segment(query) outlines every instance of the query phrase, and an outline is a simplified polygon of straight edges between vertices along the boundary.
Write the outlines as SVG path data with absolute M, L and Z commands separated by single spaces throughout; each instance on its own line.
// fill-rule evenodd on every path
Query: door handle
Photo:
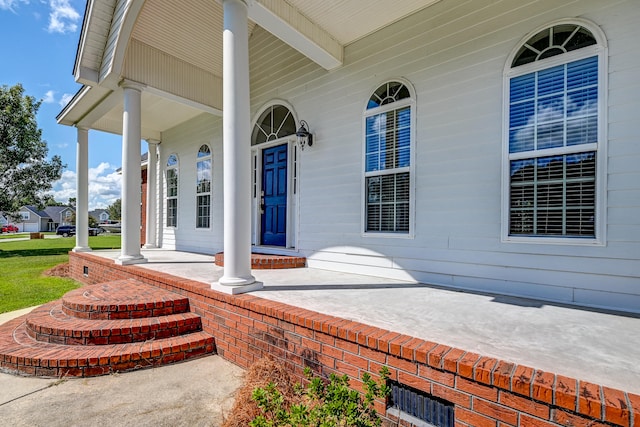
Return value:
M 262 197 L 260 203 L 260 213 L 263 214 L 264 214 L 265 206 L 265 201 L 264 197 Z

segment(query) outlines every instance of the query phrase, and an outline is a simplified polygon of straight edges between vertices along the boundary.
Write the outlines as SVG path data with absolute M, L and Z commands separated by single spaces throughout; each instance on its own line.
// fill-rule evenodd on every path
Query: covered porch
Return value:
M 478 400 L 493 402 L 497 408 L 525 405 L 529 413 L 566 425 L 583 417 L 610 421 L 624 425 L 635 425 L 629 417 L 639 411 L 640 377 L 637 350 L 640 346 L 640 318 L 632 315 L 559 305 L 543 301 L 450 290 L 418 283 L 308 268 L 285 270 L 252 270 L 252 274 L 264 284 L 264 288 L 251 294 L 230 296 L 211 289 L 210 280 L 223 274 L 222 269 L 214 264 L 214 256 L 158 249 L 142 249 L 148 263 L 125 267 L 115 263 L 120 251 L 100 251 L 71 254 L 71 269 L 73 276 L 87 284 L 124 278 L 133 278 L 189 296 L 193 311 L 203 316 L 203 329 L 214 336 L 217 353 L 245 368 L 265 353 L 284 360 L 298 375 L 304 366 L 312 366 L 323 372 L 344 372 L 357 382 L 362 372 L 375 371 L 383 364 L 392 368 L 392 379 L 464 407 Z

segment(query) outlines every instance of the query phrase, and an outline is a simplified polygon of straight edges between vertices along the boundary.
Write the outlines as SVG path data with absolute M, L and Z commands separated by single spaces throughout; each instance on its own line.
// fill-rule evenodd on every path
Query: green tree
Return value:
M 107 207 L 106 210 L 108 212 L 110 221 L 111 220 L 120 221 L 121 219 L 121 199 L 117 199 L 117 200 Z
M 88 223 L 89 227 L 94 228 L 98 226 L 99 225 L 97 220 L 93 217 L 90 215 L 89 214 Z
M 47 160 L 48 149 L 46 142 L 41 139 L 42 131 L 37 127 L 36 115 L 41 103 L 34 98 L 24 94 L 24 89 L 19 83 L 11 87 L 3 85 L 0 90 L 0 210 L 15 219 L 19 210 L 23 205 L 32 205 L 45 206 L 46 192 L 52 188 L 52 183 L 60 178 L 65 165 L 63 165 L 59 156 L 53 156 L 51 160 Z

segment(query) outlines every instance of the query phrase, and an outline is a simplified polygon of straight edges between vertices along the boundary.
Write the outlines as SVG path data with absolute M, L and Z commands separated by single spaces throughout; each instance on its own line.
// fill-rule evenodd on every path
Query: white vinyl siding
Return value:
M 640 146 L 638 142 L 637 113 L 640 109 L 640 47 L 636 37 L 640 13 L 636 1 L 599 2 L 595 0 L 560 2 L 553 0 L 507 0 L 500 2 L 481 0 L 451 6 L 451 2 L 442 1 L 346 46 L 344 66 L 329 73 L 257 25 L 250 38 L 251 112 L 255 117 L 267 103 L 280 99 L 293 106 L 298 117 L 306 118 L 314 127 L 314 146 L 300 153 L 298 251 L 307 257 L 310 267 L 419 281 L 435 285 L 635 311 L 640 307 L 640 224 Z M 568 245 L 566 240 L 589 240 L 558 237 L 562 244 L 551 243 L 552 238 L 530 238 L 518 245 L 503 241 L 503 230 L 508 237 L 508 215 L 501 195 L 509 193 L 509 176 L 507 144 L 503 144 L 503 124 L 508 113 L 504 100 L 505 64 L 511 69 L 509 53 L 520 48 L 526 32 L 567 17 L 587 17 L 606 34 L 609 46 L 599 65 L 603 79 L 598 89 L 607 93 L 606 107 L 598 115 L 598 131 L 607 129 L 604 154 L 596 157 L 598 197 L 595 204 L 607 208 L 597 221 L 606 232 L 606 244 Z M 401 75 L 416 89 L 413 164 L 414 239 L 398 239 L 364 233 L 364 103 L 381 81 L 387 81 Z M 200 144 L 209 143 L 214 157 L 222 155 L 222 119 L 205 114 L 162 133 L 162 149 L 193 161 Z M 222 166 L 214 169 L 211 232 L 190 227 L 164 228 L 166 246 L 212 254 L 222 249 Z M 181 168 L 181 200 L 194 200 L 195 171 Z M 180 225 L 195 222 L 194 203 L 181 205 Z

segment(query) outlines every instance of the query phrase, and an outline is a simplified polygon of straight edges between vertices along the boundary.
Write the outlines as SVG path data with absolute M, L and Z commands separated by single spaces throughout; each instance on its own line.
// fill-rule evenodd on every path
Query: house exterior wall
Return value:
M 223 234 L 222 151 L 222 119 L 208 114 L 202 114 L 194 119 L 163 133 L 159 159 L 162 182 L 166 184 L 166 167 L 168 157 L 172 154 L 177 154 L 179 162 L 178 169 L 178 206 L 177 227 L 167 227 L 166 214 L 166 202 L 162 196 L 166 190 L 163 184 L 158 196 L 162 214 L 159 223 L 161 234 L 160 241 L 163 248 L 206 253 L 214 253 L 222 250 Z M 212 216 L 210 228 L 196 228 L 196 160 L 198 151 L 202 144 L 209 144 L 212 154 L 212 184 L 211 207 Z
M 635 1 L 606 2 L 587 0 L 559 3 L 552 0 L 459 3 L 445 0 L 345 47 L 343 68 L 327 72 L 257 26 L 250 39 L 251 99 L 253 117 L 268 103 L 281 99 L 294 107 L 297 118 L 309 121 L 315 145 L 300 154 L 300 211 L 296 249 L 308 258 L 308 266 L 313 267 L 418 281 L 431 284 L 640 312 L 640 147 L 634 113 L 639 107 L 640 48 L 637 44 L 640 9 Z M 503 74 L 507 57 L 530 31 L 559 19 L 574 17 L 587 19 L 601 28 L 608 42 L 608 122 L 606 194 L 606 242 L 602 245 L 511 243 L 501 241 L 502 180 Z M 416 91 L 415 170 L 415 232 L 411 238 L 365 236 L 363 232 L 363 112 L 369 96 L 382 83 L 399 77 L 409 82 Z M 221 120 L 205 115 L 163 134 L 161 165 L 166 165 L 167 154 L 174 152 L 180 157 L 179 227 L 163 230 L 164 247 L 213 253 L 222 249 Z M 213 225 L 210 231 L 195 230 L 195 154 L 203 142 L 210 142 L 214 160 Z

